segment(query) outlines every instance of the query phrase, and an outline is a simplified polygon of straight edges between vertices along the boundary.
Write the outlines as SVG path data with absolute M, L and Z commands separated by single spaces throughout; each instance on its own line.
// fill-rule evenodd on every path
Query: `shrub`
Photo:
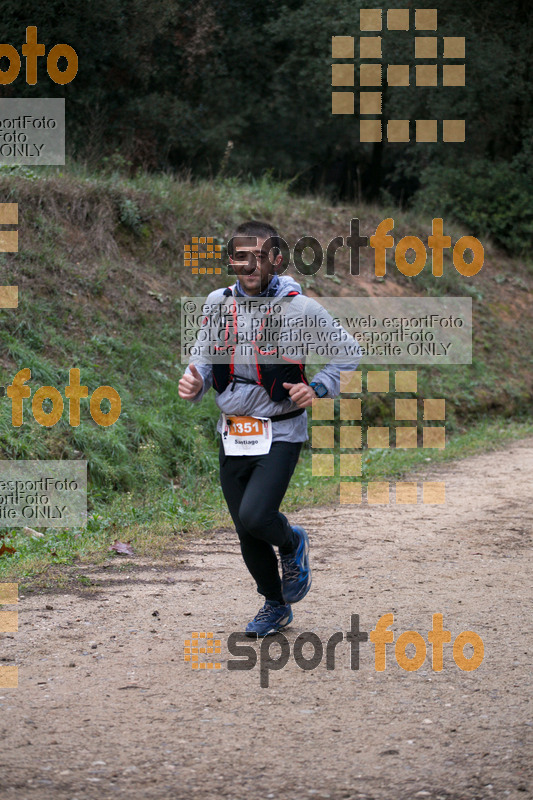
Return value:
M 414 203 L 415 209 L 431 212 L 436 217 L 448 218 L 453 217 L 467 228 L 472 235 L 487 236 L 510 252 L 519 255 L 523 254 L 533 238 L 533 177 L 523 168 L 522 157 L 517 157 L 513 161 L 493 163 L 483 159 L 472 161 L 467 167 L 431 166 L 424 171 L 422 178 L 422 189 L 417 193 Z

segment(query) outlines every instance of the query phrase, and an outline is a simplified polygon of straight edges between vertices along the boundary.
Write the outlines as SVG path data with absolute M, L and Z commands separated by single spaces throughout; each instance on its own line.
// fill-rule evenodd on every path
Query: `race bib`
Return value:
M 222 439 L 225 455 L 261 455 L 269 452 L 272 441 L 272 433 L 271 420 L 267 418 L 229 415 L 222 413 Z

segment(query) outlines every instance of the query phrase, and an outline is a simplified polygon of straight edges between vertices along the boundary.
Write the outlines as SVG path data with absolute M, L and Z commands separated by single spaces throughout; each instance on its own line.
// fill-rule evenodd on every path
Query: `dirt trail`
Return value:
M 19 632 L 1 636 L 3 663 L 19 664 L 19 688 L 0 690 L 0 795 L 4 800 L 192 798 L 278 799 L 316 798 L 436 799 L 527 798 L 531 773 L 533 712 L 530 705 L 531 553 L 529 540 L 533 494 L 533 442 L 530 438 L 501 451 L 433 469 L 426 475 L 446 482 L 447 504 L 438 506 L 336 506 L 289 515 L 310 531 L 313 589 L 294 609 L 294 621 L 286 634 L 292 651 L 284 670 L 269 672 L 269 688 L 261 688 L 259 665 L 248 671 L 228 671 L 227 636 L 242 629 L 261 604 L 244 566 L 233 530 L 220 530 L 157 563 L 127 559 L 137 566 L 128 573 L 115 566 L 76 569 L 99 583 L 82 595 L 65 591 L 27 594 L 19 602 Z M 302 671 L 293 658 L 292 643 L 303 630 L 317 633 L 325 644 L 334 631 L 348 632 L 351 614 L 359 614 L 362 631 L 371 631 L 382 614 L 394 612 L 394 642 L 403 630 L 419 631 L 426 641 L 434 613 L 442 613 L 453 640 L 463 629 L 477 632 L 484 641 L 484 661 L 476 671 L 461 671 L 452 659 L 452 645 L 445 645 L 443 671 L 432 671 L 430 645 L 425 662 L 417 671 L 405 671 L 396 663 L 393 644 L 387 644 L 387 670 L 375 672 L 373 643 L 361 643 L 359 670 L 350 669 L 350 643 L 337 644 L 335 670 L 326 670 L 325 659 L 312 671 Z M 222 640 L 221 670 L 194 670 L 184 660 L 184 642 L 195 631 L 211 631 Z M 280 647 L 270 644 L 273 658 Z

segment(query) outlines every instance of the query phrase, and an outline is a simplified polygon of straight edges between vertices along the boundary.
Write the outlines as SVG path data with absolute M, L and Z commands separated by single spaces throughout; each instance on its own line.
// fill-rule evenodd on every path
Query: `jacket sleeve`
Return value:
M 339 354 L 334 356 L 311 380 L 315 383 L 322 383 L 327 389 L 327 397 L 332 398 L 337 396 L 340 392 L 340 371 L 356 371 L 362 356 L 361 349 L 356 339 L 345 330 L 331 315 L 327 310 L 312 298 L 307 298 L 306 313 L 312 315 L 317 324 L 317 331 L 321 332 L 322 342 L 329 341 L 338 347 Z M 320 343 L 314 336 L 307 348 L 309 353 L 313 352 Z
M 193 358 L 189 363 L 194 363 L 203 380 L 203 385 L 199 392 L 189 401 L 194 403 L 199 402 L 212 385 L 212 376 L 211 365 L 200 363 Z M 188 365 L 184 373 L 191 374 Z
M 196 403 L 200 401 L 212 385 L 212 362 L 211 355 L 213 344 L 213 318 L 212 309 L 215 303 L 215 299 L 211 294 L 206 298 L 205 308 L 206 312 L 203 318 L 193 346 L 191 350 L 192 354 L 189 360 L 189 364 L 183 374 L 191 374 L 189 367 L 190 363 L 195 365 L 203 380 L 203 386 L 197 394 L 190 402 Z

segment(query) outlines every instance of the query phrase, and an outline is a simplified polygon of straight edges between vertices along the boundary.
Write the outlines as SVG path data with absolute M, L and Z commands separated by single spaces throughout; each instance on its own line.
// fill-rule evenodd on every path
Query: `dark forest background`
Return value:
M 533 237 L 533 173 L 532 90 L 533 6 L 528 0 L 457 0 L 412 2 L 365 0 L 189 0 L 72 0 L 68 3 L 49 0 L 44 4 L 2 0 L 1 40 L 21 50 L 27 25 L 38 25 L 38 39 L 48 50 L 57 43 L 69 43 L 79 54 L 79 73 L 70 85 L 58 86 L 47 75 L 45 58 L 39 59 L 38 85 L 27 86 L 23 68 L 14 83 L 0 87 L 0 96 L 65 96 L 69 156 L 101 168 L 186 171 L 195 178 L 268 174 L 299 192 L 317 191 L 335 200 L 357 200 L 417 207 L 441 216 L 455 217 L 477 235 L 488 236 L 511 252 L 524 255 Z M 357 116 L 331 115 L 331 36 L 359 34 L 359 7 L 411 8 L 411 32 L 382 32 L 384 63 L 414 63 L 413 27 L 414 7 L 438 7 L 439 27 L 435 35 L 466 36 L 466 87 L 383 88 L 386 118 L 432 119 L 466 118 L 466 143 L 360 144 Z

